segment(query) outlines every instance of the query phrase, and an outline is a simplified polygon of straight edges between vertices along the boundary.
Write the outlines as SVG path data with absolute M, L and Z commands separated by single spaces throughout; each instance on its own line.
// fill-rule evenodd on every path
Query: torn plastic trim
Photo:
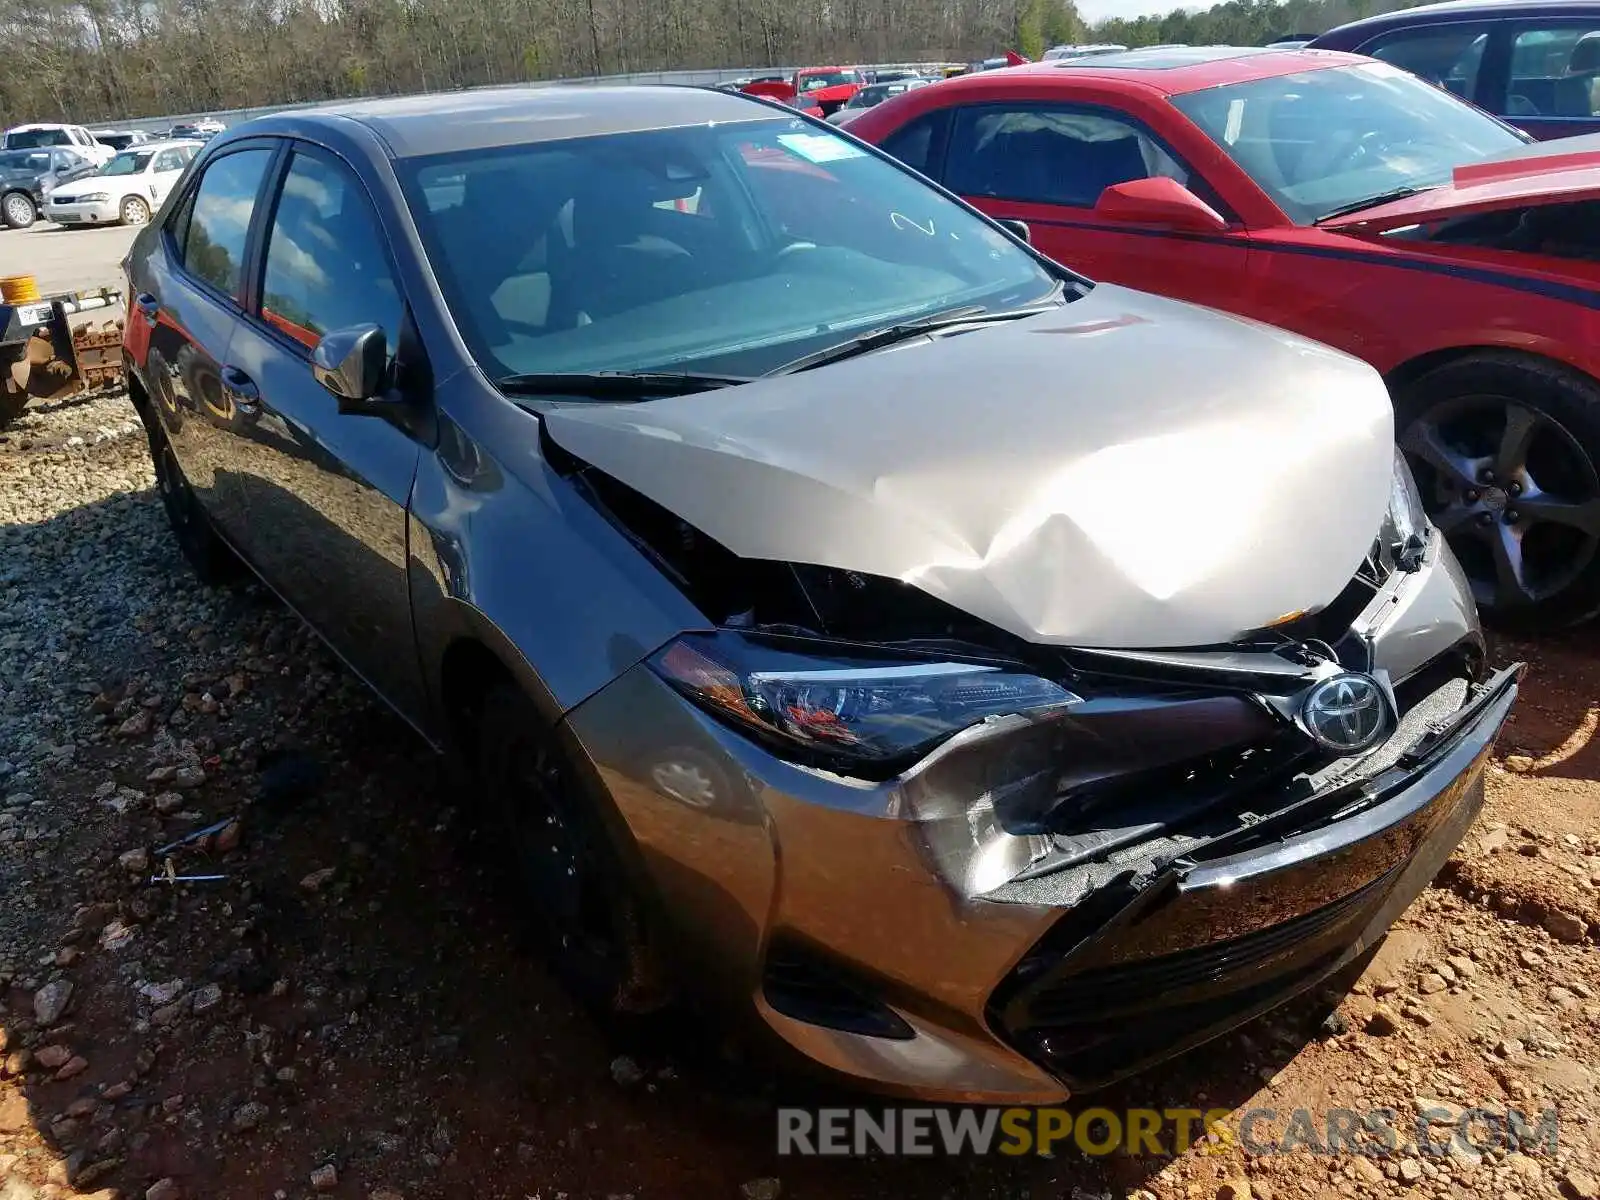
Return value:
M 1363 816 L 1286 835 L 1276 844 L 1217 856 L 1227 839 L 1215 839 L 1204 852 L 1176 856 L 1120 872 L 1060 919 L 996 987 L 987 1006 L 988 1019 L 1001 1038 L 1077 1089 L 1109 1082 L 1182 1051 L 1283 1002 L 1354 959 L 1386 930 L 1437 873 L 1482 807 L 1482 789 L 1472 789 L 1515 701 L 1523 664 L 1496 673 L 1417 753 L 1416 767 L 1381 788 L 1381 802 Z
M 1527 665 L 1517 662 L 1469 689 L 1464 703 L 1445 718 L 1425 725 L 1414 742 L 1388 765 L 1372 773 L 1361 774 L 1362 764 L 1378 756 L 1376 752 L 1354 762 L 1348 770 L 1337 763 L 1313 776 L 1311 791 L 1266 814 L 1244 813 L 1235 827 L 1203 837 L 1187 837 L 1173 821 L 1143 840 L 1147 843 L 1169 842 L 1171 850 L 1159 850 L 1137 863 L 1126 863 L 1090 890 L 1101 890 L 1119 878 L 1130 895 L 1167 882 L 1177 882 L 1205 864 L 1213 864 L 1232 855 L 1243 859 L 1271 853 L 1271 842 L 1320 837 L 1321 854 L 1362 836 L 1361 831 L 1380 819 L 1371 815 L 1399 794 L 1413 789 L 1491 716 L 1497 733 L 1514 699 Z M 1098 861 L 1081 857 L 1018 875 L 981 898 L 1000 902 L 1041 903 L 1040 896 L 1015 886 Z M 1114 851 L 1140 844 L 1129 838 L 1113 848 L 1101 847 L 1100 862 Z

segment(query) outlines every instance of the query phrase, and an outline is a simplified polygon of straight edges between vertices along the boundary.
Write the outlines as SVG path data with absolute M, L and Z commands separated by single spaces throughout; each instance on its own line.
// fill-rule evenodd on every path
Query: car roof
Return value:
M 1061 59 L 1016 67 L 999 72 L 961 77 L 939 85 L 944 88 L 959 84 L 974 89 L 995 86 L 1000 80 L 1026 75 L 1031 82 L 1054 78 L 1064 82 L 1089 80 L 1105 83 L 1134 84 L 1172 96 L 1228 84 L 1246 82 L 1304 71 L 1350 65 L 1366 60 L 1336 51 L 1222 46 L 1177 47 L 1133 50 L 1083 59 Z
M 1374 33 L 1428 23 L 1441 19 L 1458 19 L 1478 17 L 1493 19 L 1510 19 L 1516 17 L 1580 17 L 1600 14 L 1600 0 L 1443 0 L 1441 2 L 1389 11 L 1341 25 L 1319 36 L 1315 41 L 1337 38 L 1342 41 L 1347 33 Z
M 79 128 L 80 127 L 69 123 L 51 122 L 38 122 L 36 123 L 25 123 L 10 127 L 4 131 L 8 133 L 33 131 L 35 130 Z
M 551 85 L 540 87 L 493 88 L 337 103 L 265 117 L 233 126 L 228 137 L 248 137 L 252 132 L 293 134 L 348 121 L 358 123 L 378 137 L 395 158 L 424 156 L 456 150 L 475 150 L 592 136 L 641 132 L 720 122 L 793 119 L 793 113 L 744 94 L 697 87 L 662 85 Z

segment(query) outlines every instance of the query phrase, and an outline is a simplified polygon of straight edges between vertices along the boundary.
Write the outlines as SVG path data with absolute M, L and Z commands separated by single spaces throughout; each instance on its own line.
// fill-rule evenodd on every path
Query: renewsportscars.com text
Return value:
M 1481 1153 L 1496 1148 L 1553 1154 L 1558 1146 L 1559 1124 L 1556 1109 L 1545 1109 L 1534 1118 L 1514 1109 L 1425 1109 L 1413 1114 L 1385 1108 L 1367 1110 L 1333 1109 L 1316 1118 L 1308 1110 L 1167 1108 L 1114 1110 L 1097 1106 L 1076 1113 L 1062 1108 L 780 1108 L 777 1113 L 777 1148 L 780 1155 L 817 1156 L 899 1155 L 912 1156 L 1051 1155 L 1075 1150 L 1083 1154 L 1180 1155 L 1199 1144 L 1202 1152 L 1220 1153 L 1236 1146 L 1255 1156 L 1303 1152 L 1381 1157 L 1401 1152 L 1439 1156 L 1457 1152 Z

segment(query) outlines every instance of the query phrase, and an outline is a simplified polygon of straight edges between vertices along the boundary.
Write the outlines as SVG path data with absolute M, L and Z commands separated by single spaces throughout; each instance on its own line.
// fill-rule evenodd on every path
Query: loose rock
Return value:
M 73 985 L 69 980 L 56 980 L 45 985 L 36 992 L 33 998 L 33 1005 L 35 1017 L 39 1024 L 47 1027 L 55 1024 L 64 1013 L 72 995 Z

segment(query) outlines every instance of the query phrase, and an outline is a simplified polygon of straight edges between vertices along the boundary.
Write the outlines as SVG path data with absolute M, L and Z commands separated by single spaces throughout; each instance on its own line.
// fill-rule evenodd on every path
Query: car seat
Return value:
M 1556 82 L 1554 115 L 1565 117 L 1592 117 L 1600 113 L 1600 31 L 1586 33 L 1574 46 L 1569 59 L 1566 75 Z
M 593 166 L 572 199 L 570 247 L 553 245 L 550 325 L 557 329 L 582 325 L 690 290 L 694 270 L 693 258 L 685 248 L 655 232 L 657 218 L 663 215 L 654 206 L 659 188 L 656 178 L 637 168 L 606 164 Z

